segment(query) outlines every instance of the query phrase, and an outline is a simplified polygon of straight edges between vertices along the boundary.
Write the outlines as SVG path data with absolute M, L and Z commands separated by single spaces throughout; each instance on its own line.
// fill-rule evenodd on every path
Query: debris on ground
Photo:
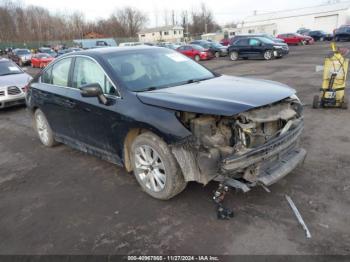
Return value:
M 270 189 L 264 185 L 262 183 L 261 186 L 266 192 L 271 193 Z
M 223 206 L 223 201 L 225 197 L 225 196 L 229 190 L 229 187 L 220 183 L 218 188 L 214 193 L 213 199 L 217 206 L 217 218 L 223 220 L 227 220 L 233 217 L 234 215 L 233 211 Z
M 329 229 L 329 225 L 324 224 L 320 223 L 318 223 L 318 225 L 324 228 Z
M 309 230 L 302 217 L 294 203 L 291 198 L 287 195 L 285 195 L 286 198 L 290 206 L 293 211 L 299 222 L 302 226 L 306 233 L 306 237 L 309 238 L 311 238 L 311 235 Z

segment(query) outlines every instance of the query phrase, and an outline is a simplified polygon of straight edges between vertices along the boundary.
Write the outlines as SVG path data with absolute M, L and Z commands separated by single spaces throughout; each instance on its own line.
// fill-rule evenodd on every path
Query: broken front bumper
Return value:
M 306 150 L 298 147 L 298 143 L 303 127 L 303 123 L 301 120 L 298 126 L 284 134 L 270 140 L 269 142 L 246 153 L 241 155 L 232 155 L 223 160 L 221 166 L 221 174 L 229 177 L 230 174 L 239 172 L 243 173 L 248 171 L 254 174 L 255 178 L 255 183 L 260 183 L 266 186 L 269 186 L 285 176 L 298 166 L 299 164 L 303 162 L 306 156 Z

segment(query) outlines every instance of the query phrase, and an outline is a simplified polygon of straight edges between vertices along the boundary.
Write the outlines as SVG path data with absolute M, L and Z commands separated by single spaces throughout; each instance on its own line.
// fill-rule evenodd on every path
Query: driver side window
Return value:
M 114 88 L 113 84 L 109 81 L 104 72 L 97 63 L 91 60 L 92 59 L 78 57 L 76 59 L 73 76 L 73 88 L 79 88 L 84 85 L 88 84 L 97 83 L 101 86 L 102 89 L 105 94 L 117 95 L 116 89 Z

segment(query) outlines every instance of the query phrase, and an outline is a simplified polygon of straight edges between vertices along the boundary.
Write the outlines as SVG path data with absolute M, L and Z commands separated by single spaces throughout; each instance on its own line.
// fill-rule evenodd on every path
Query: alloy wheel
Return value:
M 143 145 L 136 148 L 134 158 L 135 156 L 135 164 L 136 168 L 135 173 L 140 179 L 143 184 L 150 190 L 154 192 L 159 192 L 163 190 L 165 186 L 166 180 L 166 173 L 164 165 L 162 160 L 160 156 L 151 146 L 147 145 Z
M 238 59 L 238 53 L 236 52 L 231 52 L 230 54 L 230 58 L 233 62 L 234 61 Z
M 267 61 L 268 60 L 272 59 L 273 53 L 272 55 L 272 51 L 269 50 L 264 53 L 264 57 Z
M 44 145 L 48 144 L 49 140 L 49 133 L 47 123 L 41 114 L 37 114 L 35 119 L 36 121 L 37 132 L 38 132 L 40 140 L 41 140 Z

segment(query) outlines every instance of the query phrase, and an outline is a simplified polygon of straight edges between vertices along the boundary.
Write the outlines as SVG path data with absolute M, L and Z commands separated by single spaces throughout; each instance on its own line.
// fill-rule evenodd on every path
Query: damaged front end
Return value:
M 180 166 L 186 181 L 196 181 L 206 185 L 210 180 L 225 181 L 231 186 L 239 188 L 246 192 L 252 186 L 260 184 L 268 186 L 274 183 L 286 175 L 303 162 L 306 156 L 306 151 L 299 147 L 299 141 L 303 128 L 302 106 L 299 100 L 293 96 L 276 103 L 246 111 L 230 117 L 181 112 L 176 113 L 179 120 L 192 132 L 192 136 L 178 144 L 172 145 L 172 151 Z

